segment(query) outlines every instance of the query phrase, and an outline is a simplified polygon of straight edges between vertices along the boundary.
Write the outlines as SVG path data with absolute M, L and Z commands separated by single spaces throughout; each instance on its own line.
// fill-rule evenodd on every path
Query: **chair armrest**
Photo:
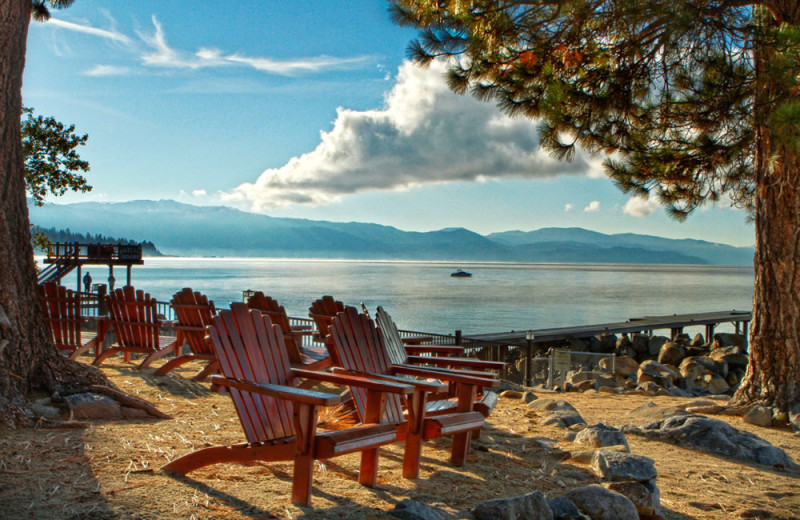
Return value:
M 408 354 L 413 355 L 422 353 L 441 354 L 460 354 L 464 351 L 463 347 L 454 345 L 455 346 L 416 345 L 405 345 L 405 349 Z
M 407 383 L 399 384 L 394 382 L 382 381 L 377 380 L 350 373 L 336 373 L 299 369 L 292 369 L 292 374 L 299 377 L 337 384 L 357 386 L 365 389 L 407 395 L 414 392 L 414 387 Z
M 427 369 L 409 365 L 392 365 L 393 372 L 409 375 L 433 378 L 442 379 L 450 382 L 468 384 L 490 387 L 498 387 L 501 383 L 495 379 L 480 377 L 476 377 L 460 371 L 439 369 L 433 370 L 427 370 Z
M 471 368 L 494 370 L 502 370 L 506 364 L 502 362 L 485 361 L 469 358 L 427 357 L 429 356 L 408 356 L 407 361 L 415 363 L 425 363 L 443 366 L 461 366 Z
M 265 395 L 280 399 L 284 399 L 307 404 L 322 406 L 329 406 L 339 404 L 342 402 L 341 396 L 279 385 L 257 383 L 229 378 L 217 375 L 212 377 L 212 383 L 218 386 L 234 388 L 243 391 Z
M 402 342 L 408 345 L 419 345 L 424 342 L 433 340 L 432 336 L 417 335 L 415 336 L 411 336 L 401 337 Z
M 497 374 L 492 372 L 469 370 L 464 369 L 452 368 L 433 366 L 426 366 L 408 365 L 417 368 L 422 368 L 426 370 L 439 372 L 440 371 L 446 372 L 455 371 L 460 374 L 466 375 L 479 378 L 488 379 L 497 379 Z
M 205 332 L 207 327 L 201 326 L 178 325 L 177 325 L 173 328 L 177 331 L 196 332 Z
M 383 374 L 369 373 L 363 373 L 351 371 L 340 368 L 334 368 L 335 373 L 349 374 L 397 383 L 405 385 L 412 385 L 415 389 L 427 392 L 445 392 L 448 388 L 446 384 L 436 382 L 408 379 Z

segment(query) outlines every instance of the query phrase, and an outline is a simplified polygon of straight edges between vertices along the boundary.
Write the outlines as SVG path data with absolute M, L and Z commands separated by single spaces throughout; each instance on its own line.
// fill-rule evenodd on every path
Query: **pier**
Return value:
M 114 266 L 126 267 L 126 285 L 131 285 L 132 266 L 144 264 L 141 244 L 91 244 L 69 243 L 55 243 L 48 249 L 46 258 L 42 262 L 47 265 L 38 275 L 38 283 L 55 282 L 60 284 L 63 277 L 77 269 L 77 291 L 81 293 L 82 269 L 84 265 L 103 265 L 108 266 L 109 280 L 113 280 Z
M 705 339 L 710 340 L 713 336 L 715 327 L 721 323 L 733 323 L 737 333 L 747 336 L 748 325 L 752 318 L 751 312 L 731 310 L 689 314 L 654 316 L 632 318 L 622 322 L 532 330 L 463 336 L 462 341 L 467 344 L 471 342 L 486 342 L 494 344 L 503 344 L 524 349 L 525 365 L 525 385 L 531 385 L 531 371 L 533 354 L 536 346 L 561 341 L 588 338 L 603 334 L 644 333 L 651 335 L 656 330 L 670 330 L 670 336 L 673 340 L 688 326 L 705 326 Z M 505 353 L 500 351 L 500 358 Z

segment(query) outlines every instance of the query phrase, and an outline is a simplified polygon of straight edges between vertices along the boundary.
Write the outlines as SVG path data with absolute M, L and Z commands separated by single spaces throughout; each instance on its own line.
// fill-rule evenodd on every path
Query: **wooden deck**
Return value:
M 644 333 L 651 334 L 656 330 L 670 330 L 670 336 L 673 340 L 687 326 L 704 326 L 707 340 L 713 337 L 715 326 L 721 323 L 734 323 L 736 332 L 747 336 L 748 323 L 752 320 L 752 312 L 731 310 L 689 314 L 654 316 L 632 318 L 622 322 L 555 328 L 473 335 L 465 335 L 461 338 L 466 344 L 470 341 L 482 342 L 503 343 L 509 346 L 524 347 L 526 360 L 525 384 L 530 385 L 531 379 L 531 361 L 535 345 L 545 343 L 575 339 L 588 338 L 601 334 Z

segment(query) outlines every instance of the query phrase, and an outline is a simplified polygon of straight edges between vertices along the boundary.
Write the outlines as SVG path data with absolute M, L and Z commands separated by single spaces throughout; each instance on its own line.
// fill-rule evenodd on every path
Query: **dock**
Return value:
M 465 343 L 472 341 L 477 343 L 486 342 L 522 348 L 526 359 L 525 385 L 531 385 L 531 361 L 536 345 L 561 341 L 588 338 L 603 334 L 644 333 L 651 335 L 656 330 L 670 330 L 670 336 L 673 340 L 688 326 L 705 326 L 705 336 L 709 341 L 713 336 L 715 327 L 721 323 L 733 323 L 737 333 L 747 336 L 748 325 L 752 318 L 752 312 L 731 310 L 689 314 L 679 314 L 633 318 L 620 322 L 568 327 L 531 330 L 461 336 Z
M 54 243 L 49 249 L 43 263 L 47 265 L 38 275 L 38 283 L 53 282 L 60 283 L 63 277 L 77 269 L 77 291 L 81 293 L 82 267 L 88 265 L 102 265 L 108 267 L 109 281 L 113 280 L 114 266 L 126 267 L 126 284 L 131 286 L 131 271 L 133 265 L 140 265 L 144 264 L 142 248 L 141 244 L 91 244 L 69 243 Z

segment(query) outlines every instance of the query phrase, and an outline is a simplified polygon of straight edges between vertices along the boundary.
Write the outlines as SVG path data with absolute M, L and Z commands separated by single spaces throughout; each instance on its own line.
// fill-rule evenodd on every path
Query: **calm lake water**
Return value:
M 231 301 L 242 301 L 242 291 L 248 289 L 264 291 L 285 306 L 290 316 L 307 317 L 309 304 L 326 293 L 352 306 L 364 302 L 371 310 L 382 304 L 402 329 L 447 333 L 460 329 L 466 334 L 520 330 L 621 321 L 636 316 L 728 310 L 751 310 L 754 273 L 750 267 L 593 264 L 471 263 L 391 261 L 371 261 L 228 258 L 172 258 L 146 258 L 145 265 L 133 267 L 132 284 L 162 301 L 169 301 L 174 293 L 185 286 L 203 292 L 220 307 L 227 307 Z M 95 283 L 103 283 L 107 277 L 107 268 L 89 266 Z M 474 274 L 471 278 L 452 278 L 449 274 L 458 267 Z M 118 287 L 125 282 L 125 269 L 117 269 L 115 273 Z M 72 274 L 63 281 L 70 287 L 76 285 Z

